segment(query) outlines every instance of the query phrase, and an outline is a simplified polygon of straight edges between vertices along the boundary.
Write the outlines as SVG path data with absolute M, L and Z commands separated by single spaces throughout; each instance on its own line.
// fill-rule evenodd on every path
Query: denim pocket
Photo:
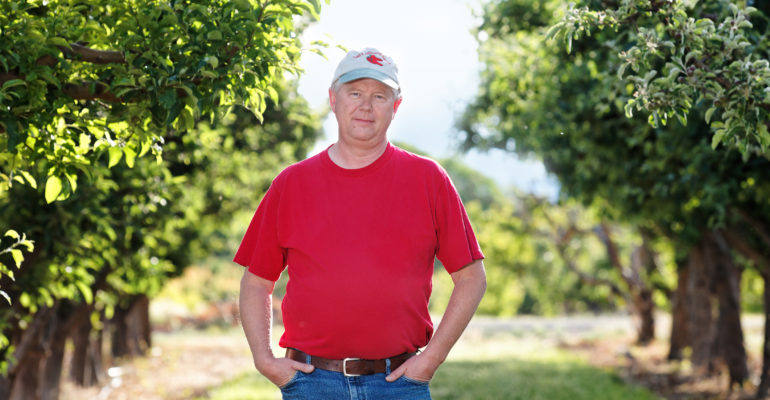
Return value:
M 299 370 L 295 370 L 294 374 L 288 382 L 281 386 L 279 386 L 279 389 L 283 390 L 285 389 L 296 382 L 301 372 Z
M 428 386 L 430 383 L 430 381 L 423 381 L 411 378 L 405 375 L 402 375 L 401 378 L 402 379 L 407 382 L 413 384 L 417 385 Z

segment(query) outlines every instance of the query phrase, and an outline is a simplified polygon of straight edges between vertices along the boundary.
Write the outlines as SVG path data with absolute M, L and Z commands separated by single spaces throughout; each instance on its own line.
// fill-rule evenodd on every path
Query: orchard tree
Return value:
M 768 206 L 762 197 L 768 193 L 768 160 L 763 157 L 748 157 L 733 146 L 715 150 L 705 121 L 711 105 L 693 101 L 688 123 L 650 124 L 646 116 L 626 114 L 627 105 L 638 89 L 617 77 L 617 68 L 621 63 L 621 50 L 629 47 L 627 30 L 634 30 L 633 20 L 618 26 L 618 31 L 600 30 L 578 41 L 546 41 L 545 36 L 550 27 L 563 22 L 569 10 L 567 3 L 557 0 L 535 3 L 516 0 L 488 4 L 478 33 L 484 69 L 478 97 L 459 122 L 467 147 L 498 147 L 525 155 L 537 155 L 560 181 L 563 197 L 606 204 L 605 216 L 637 225 L 655 237 L 668 238 L 676 249 L 680 280 L 672 302 L 675 315 L 684 316 L 682 320 L 675 319 L 672 332 L 690 332 L 677 346 L 691 346 L 693 363 L 709 371 L 724 361 L 729 367 L 731 383 L 741 383 L 748 377 L 740 318 L 740 271 L 733 258 L 732 237 L 761 254 L 765 252 L 757 233 L 768 225 Z M 580 2 L 575 8 L 601 9 L 602 1 Z M 672 355 L 682 354 L 676 347 L 672 333 Z
M 318 120 L 283 81 L 285 73 L 296 73 L 300 47 L 295 17 L 307 14 L 316 18 L 321 4 L 316 1 L 110 1 L 106 2 L 48 1 L 6 2 L 0 5 L 0 188 L 0 221 L 8 227 L 9 251 L 3 265 L 20 264 L 20 269 L 0 268 L 0 285 L 12 307 L 0 309 L 0 334 L 4 375 L 0 380 L 0 398 L 56 399 L 65 340 L 74 332 L 87 333 L 103 324 L 125 323 L 125 315 L 157 291 L 165 279 L 176 274 L 209 247 L 201 235 L 222 229 L 237 208 L 252 206 L 279 167 L 304 156 L 319 129 Z M 228 111 L 240 107 L 238 131 L 229 131 Z M 245 183 L 237 194 L 227 182 Z M 23 261 L 20 246 L 31 251 Z M 127 342 L 115 335 L 112 343 Z M 199 119 L 209 122 L 196 128 Z M 118 326 L 113 334 L 126 332 Z M 263 123 L 263 128 L 246 127 Z
M 183 131 L 192 128 L 196 119 L 202 117 L 216 121 L 237 103 L 243 105 L 261 119 L 269 98 L 276 102 L 277 93 L 271 84 L 286 72 L 296 74 L 300 52 L 293 17 L 307 12 L 317 18 L 320 7 L 318 0 L 257 1 L 253 0 L 225 1 L 220 0 L 58 1 L 27 0 L 0 3 L 0 132 L 0 197 L 15 185 L 28 185 L 43 192 L 47 202 L 66 199 L 76 190 L 79 178 L 88 176 L 95 160 L 106 153 L 111 167 L 123 159 L 131 167 L 137 157 L 150 153 L 160 158 L 165 135 L 168 130 Z

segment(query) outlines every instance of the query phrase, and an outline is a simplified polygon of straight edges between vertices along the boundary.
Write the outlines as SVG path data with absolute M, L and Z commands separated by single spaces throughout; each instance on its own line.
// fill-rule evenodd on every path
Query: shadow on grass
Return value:
M 613 373 L 600 370 L 577 361 L 561 360 L 561 362 L 508 359 L 506 360 L 474 361 L 449 361 L 442 365 L 431 383 L 431 390 L 434 400 L 495 399 L 559 400 L 640 399 L 656 399 L 657 397 L 645 389 L 628 385 Z

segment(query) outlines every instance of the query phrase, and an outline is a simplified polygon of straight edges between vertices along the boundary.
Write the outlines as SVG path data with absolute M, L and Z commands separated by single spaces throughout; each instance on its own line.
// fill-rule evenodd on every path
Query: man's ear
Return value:
M 329 90 L 329 102 L 331 110 L 334 113 L 336 113 L 335 109 L 336 101 L 336 94 L 330 87 Z
M 393 115 L 395 118 L 395 115 L 401 103 L 403 98 L 399 98 L 394 102 L 393 111 Z

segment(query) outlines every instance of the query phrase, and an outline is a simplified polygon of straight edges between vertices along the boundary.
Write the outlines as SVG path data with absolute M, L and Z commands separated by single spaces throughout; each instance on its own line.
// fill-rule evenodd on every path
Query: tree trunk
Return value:
M 151 325 L 149 315 L 150 300 L 146 295 L 142 294 L 136 300 L 131 310 L 130 318 L 131 318 L 133 330 L 134 342 L 134 346 L 137 350 L 137 354 L 145 354 L 147 350 L 151 348 L 152 344 L 151 335 Z
M 668 355 L 668 360 L 681 360 L 683 356 L 682 352 L 686 347 L 690 346 L 690 336 L 688 330 L 689 320 L 686 306 L 688 297 L 687 291 L 689 276 L 689 261 L 685 260 L 684 262 L 678 262 L 678 272 L 677 287 L 671 299 L 672 308 L 671 317 L 672 321 L 671 326 L 670 343 L 670 347 Z
M 111 353 L 112 357 L 117 358 L 125 357 L 131 355 L 128 343 L 128 328 L 127 319 L 128 309 L 118 306 L 115 309 L 113 317 L 110 321 L 111 329 Z
M 655 305 L 653 299 L 653 294 L 652 290 L 648 288 L 644 288 L 635 297 L 637 311 L 641 321 L 637 337 L 637 343 L 644 345 L 650 343 L 655 337 L 655 315 L 654 317 Z
M 717 322 L 717 338 L 716 342 L 717 352 L 727 365 L 730 378 L 730 387 L 736 384 L 740 386 L 747 380 L 749 376 L 741 322 L 740 295 L 740 289 L 741 271 L 734 263 L 730 249 L 720 233 L 713 233 L 711 239 L 715 245 L 711 249 L 715 255 L 712 259 L 716 262 L 715 275 L 715 280 L 719 304 L 719 316 Z
M 52 330 L 52 336 L 45 341 L 48 342 L 48 350 L 45 359 L 44 367 L 41 378 L 41 400 L 57 400 L 59 395 L 65 345 L 67 336 L 61 326 L 57 326 L 55 330 Z
M 45 356 L 45 349 L 39 343 L 30 347 L 27 352 L 24 363 L 19 365 L 19 368 L 14 377 L 12 382 L 8 400 L 41 400 L 40 371 L 43 367 Z
M 145 354 L 151 344 L 151 332 L 149 318 L 149 299 L 144 295 L 140 295 L 133 299 L 127 307 L 120 307 L 116 308 L 112 321 L 112 355 L 115 357 L 138 356 Z
M 41 396 L 41 377 L 40 372 L 44 366 L 46 351 L 43 342 L 45 332 L 52 320 L 56 319 L 55 309 L 45 307 L 38 310 L 28 328 L 20 334 L 15 344 L 16 348 L 14 354 L 15 362 L 10 366 L 8 376 L 3 378 L 7 381 L 2 385 L 7 387 L 7 400 L 39 400 Z
M 684 307 L 689 311 L 687 330 L 690 334 L 692 352 L 691 361 L 694 366 L 700 368 L 709 368 L 713 355 L 712 350 L 715 334 L 714 330 L 711 294 L 712 273 L 710 269 L 711 263 L 706 263 L 705 252 L 705 244 L 703 240 L 693 247 L 688 257 L 688 271 L 685 291 L 687 295 Z
M 99 383 L 99 374 L 101 370 L 101 331 L 93 333 L 90 318 L 86 318 L 75 329 L 72 335 L 73 351 L 70 367 L 70 380 L 76 384 L 83 387 L 94 386 Z

